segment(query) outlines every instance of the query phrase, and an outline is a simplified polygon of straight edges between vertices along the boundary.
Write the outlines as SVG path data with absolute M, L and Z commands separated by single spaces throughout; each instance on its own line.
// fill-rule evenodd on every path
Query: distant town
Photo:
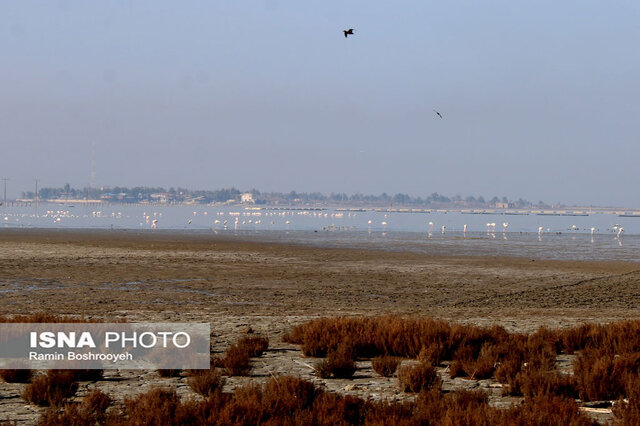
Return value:
M 337 193 L 324 194 L 319 192 L 261 192 L 255 189 L 244 191 L 233 188 L 210 190 L 192 190 L 184 188 L 140 187 L 128 187 L 73 188 L 68 184 L 61 188 L 46 187 L 39 189 L 36 197 L 35 192 L 22 192 L 22 198 L 14 201 L 23 203 L 40 202 L 85 203 L 169 204 L 190 204 L 223 205 L 227 204 L 303 206 L 310 207 L 335 206 L 368 207 L 382 207 L 395 206 L 441 208 L 481 208 L 514 209 L 564 207 L 560 205 L 549 205 L 541 201 L 534 203 L 522 198 L 516 200 L 495 196 L 488 198 L 480 195 L 462 197 L 461 195 L 447 196 L 435 192 L 424 196 L 411 196 L 403 193 L 374 195 Z

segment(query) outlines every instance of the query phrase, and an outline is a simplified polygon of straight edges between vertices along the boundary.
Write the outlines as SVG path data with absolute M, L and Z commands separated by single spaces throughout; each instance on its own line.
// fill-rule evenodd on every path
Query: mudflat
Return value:
M 640 317 L 640 263 L 565 261 L 553 261 L 524 258 L 438 256 L 405 252 L 322 248 L 300 245 L 276 244 L 211 234 L 191 234 L 174 232 L 2 230 L 0 234 L 0 314 L 16 314 L 43 311 L 61 314 L 80 314 L 101 318 L 125 317 L 132 321 L 201 321 L 239 317 L 314 317 L 322 315 L 373 315 L 386 314 L 432 316 L 464 322 L 471 321 L 499 323 L 509 328 L 527 331 L 542 324 L 553 326 L 586 322 Z
M 390 379 L 375 376 L 370 361 L 361 361 L 353 381 L 319 379 L 312 370 L 313 359 L 304 359 L 298 347 L 283 342 L 281 336 L 294 325 L 321 316 L 392 314 L 437 317 L 457 322 L 484 325 L 500 324 L 510 331 L 530 332 L 541 326 L 562 327 L 590 321 L 603 322 L 640 317 L 640 263 L 565 261 L 554 261 L 526 258 L 438 256 L 408 252 L 327 248 L 264 242 L 222 235 L 160 231 L 57 231 L 2 229 L 0 233 L 0 315 L 25 314 L 40 312 L 114 320 L 163 322 L 211 322 L 214 354 L 219 353 L 249 330 L 270 338 L 270 351 L 253 364 L 251 377 L 229 377 L 226 391 L 252 380 L 265 380 L 273 375 L 295 374 L 334 391 L 370 398 L 407 398 Z M 162 378 L 152 371 L 105 371 L 105 381 L 81 384 L 76 400 L 96 387 L 110 394 L 119 405 L 127 398 L 157 386 L 174 387 L 182 397 L 194 396 L 184 377 Z M 34 423 L 43 409 L 25 404 L 20 397 L 24 384 L 0 384 L 0 412 L 27 424 Z M 512 400 L 501 397 L 493 382 L 471 384 L 488 390 L 493 404 L 510 404 Z M 472 380 L 448 379 L 443 371 L 444 387 L 455 388 L 469 386 Z

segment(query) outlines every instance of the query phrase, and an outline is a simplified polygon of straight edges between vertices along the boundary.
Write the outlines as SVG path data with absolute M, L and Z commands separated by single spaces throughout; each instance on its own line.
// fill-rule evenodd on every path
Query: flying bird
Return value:
M 434 111 L 437 116 L 441 119 L 443 118 L 441 114 L 441 113 L 434 109 L 433 111 Z
M 349 35 L 354 35 L 354 29 L 351 28 L 347 30 L 343 30 L 344 36 L 346 39 L 348 36 Z

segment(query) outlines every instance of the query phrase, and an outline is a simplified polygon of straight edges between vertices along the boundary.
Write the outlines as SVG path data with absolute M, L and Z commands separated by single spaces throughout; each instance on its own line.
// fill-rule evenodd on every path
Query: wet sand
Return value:
M 640 263 L 564 261 L 495 257 L 456 257 L 413 253 L 344 249 L 332 249 L 244 240 L 211 234 L 182 234 L 175 232 L 1 230 L 0 241 L 0 315 L 46 312 L 112 320 L 125 318 L 129 321 L 211 322 L 215 351 L 221 351 L 249 328 L 270 338 L 272 350 L 254 369 L 254 379 L 262 380 L 272 374 L 294 373 L 318 382 L 297 348 L 283 343 L 280 336 L 293 325 L 318 316 L 391 314 L 429 316 L 483 325 L 501 324 L 511 331 L 532 331 L 542 325 L 557 327 L 592 321 L 602 322 L 640 317 Z M 95 387 L 115 393 L 117 400 L 146 390 L 149 386 L 173 383 L 182 395 L 190 395 L 185 379 L 160 379 L 155 372 L 130 373 L 130 380 L 83 384 L 78 395 Z M 365 397 L 402 397 L 388 379 L 372 380 L 363 364 L 364 384 L 324 381 L 322 385 L 346 391 Z M 18 396 L 22 385 L 0 384 L 0 403 L 21 421 L 31 422 L 40 408 L 28 407 Z M 227 386 L 233 387 L 253 378 L 232 378 Z

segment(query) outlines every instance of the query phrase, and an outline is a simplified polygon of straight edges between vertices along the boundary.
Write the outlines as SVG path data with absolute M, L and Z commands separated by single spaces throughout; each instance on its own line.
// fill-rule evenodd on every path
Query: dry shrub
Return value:
M 640 377 L 636 375 L 637 376 L 630 376 L 626 384 L 625 388 L 627 396 L 627 400 L 621 398 L 613 404 L 613 413 L 618 424 L 626 426 L 635 426 L 640 424 Z
M 179 377 L 181 373 L 182 369 L 160 369 L 156 370 L 159 376 L 164 378 L 175 377 Z
M 397 374 L 399 387 L 405 392 L 412 392 L 416 393 L 425 390 L 433 388 L 440 388 L 442 381 L 432 365 L 424 363 L 419 363 L 415 365 L 399 366 Z
M 104 322 L 101 320 L 87 319 L 82 316 L 79 318 L 69 316 L 57 315 L 46 313 L 37 313 L 26 315 L 18 315 L 8 316 L 4 315 L 0 316 L 0 323 L 99 323 Z
M 0 376 L 5 382 L 10 383 L 28 383 L 33 375 L 33 371 L 29 369 L 0 369 Z
M 268 381 L 264 388 L 262 399 L 262 403 L 265 412 L 268 417 L 276 418 L 283 413 L 305 410 L 309 409 L 320 392 L 312 383 L 297 377 L 289 376 L 282 376 Z
M 66 370 L 72 373 L 75 381 L 98 381 L 103 378 L 104 370 L 102 369 L 74 369 L 72 370 Z
M 97 424 L 97 420 L 88 415 L 79 408 L 77 404 L 66 404 L 62 412 L 58 407 L 51 407 L 43 413 L 43 415 L 38 419 L 37 426 L 91 426 Z
M 445 321 L 429 319 L 405 319 L 395 316 L 385 316 L 373 318 L 364 317 L 356 318 L 341 317 L 337 318 L 323 318 L 311 321 L 297 326 L 284 336 L 285 342 L 300 344 L 305 355 L 315 357 L 323 357 L 330 352 L 336 350 L 341 343 L 351 340 L 355 356 L 369 358 L 386 355 L 392 355 L 413 358 L 417 357 L 423 347 L 428 347 L 435 343 L 441 345 L 446 350 L 451 328 Z
M 497 367 L 494 373 L 495 379 L 502 383 L 508 383 L 509 380 L 514 378 L 518 374 L 522 367 L 523 361 L 517 357 L 511 357 L 501 362 Z
M 509 425 L 531 425 L 560 426 L 584 426 L 599 425 L 587 415 L 581 412 L 574 400 L 550 395 L 543 395 L 537 397 L 525 400 L 524 404 L 513 407 L 505 412 L 502 424 Z
M 46 375 L 36 376 L 25 389 L 22 396 L 27 401 L 40 406 L 58 406 L 67 398 L 74 395 L 78 388 L 78 384 L 72 371 L 68 370 L 49 370 Z
M 196 392 L 204 396 L 206 396 L 218 389 L 222 389 L 225 383 L 225 379 L 218 372 L 215 368 L 208 370 L 194 370 L 188 380 L 189 386 Z
M 237 343 L 237 347 L 244 348 L 248 352 L 250 357 L 258 357 L 262 355 L 268 348 L 269 342 L 268 338 L 256 336 L 257 337 L 244 337 L 240 339 Z
M 461 377 L 465 375 L 466 374 L 464 369 L 463 362 L 459 360 L 455 360 L 453 361 L 452 361 L 449 367 L 449 373 L 451 378 Z
M 329 353 L 326 359 L 317 363 L 315 369 L 319 377 L 326 378 L 352 378 L 352 377 L 356 370 L 356 365 L 353 359 L 353 352 L 348 346 L 344 345 L 339 347 L 336 351 Z
M 589 425 L 594 423 L 585 415 L 580 413 L 574 401 L 552 396 L 539 396 L 527 399 L 524 404 L 506 409 L 493 408 L 488 405 L 486 394 L 480 391 L 458 391 L 444 395 L 435 387 L 421 391 L 415 401 L 373 401 L 327 392 L 301 379 L 293 377 L 280 377 L 269 380 L 264 386 L 250 384 L 236 388 L 234 394 L 223 394 L 218 389 L 200 401 L 187 400 L 181 401 L 174 391 L 154 389 L 133 399 L 126 399 L 123 413 L 110 415 L 105 421 L 83 422 L 87 417 L 81 406 L 69 405 L 64 411 L 64 422 L 55 420 L 63 415 L 54 416 L 47 413 L 41 420 L 41 424 L 79 425 L 100 423 L 117 426 L 126 425 L 171 425 L 230 424 L 301 425 L 424 425 Z
M 495 345 L 485 344 L 482 347 L 476 359 L 467 346 L 459 349 L 454 356 L 454 360 L 450 369 L 450 374 L 452 378 L 465 375 L 473 379 L 480 380 L 486 379 L 492 377 L 498 358 L 498 354 L 494 349 Z
M 637 375 L 640 369 L 640 353 L 628 353 L 620 355 L 613 355 L 605 350 L 592 350 L 588 349 L 578 355 L 574 363 L 574 374 L 577 380 L 581 398 L 585 400 L 610 400 L 626 395 L 627 382 L 633 381 L 633 376 Z
M 236 345 L 232 345 L 227 349 L 225 357 L 222 362 L 224 366 L 226 373 L 231 376 L 245 376 L 249 374 L 251 369 L 250 364 L 250 356 L 246 349 L 247 348 L 240 347 Z
M 487 379 L 493 376 L 494 370 L 496 365 L 494 360 L 490 357 L 480 357 L 476 360 L 470 360 L 466 362 L 463 361 L 463 368 L 469 377 L 476 380 L 480 380 Z
M 640 320 L 629 320 L 606 324 L 586 324 L 558 332 L 562 341 L 564 351 L 568 353 L 588 349 L 597 349 L 608 348 L 610 352 L 619 354 L 626 353 L 640 352 Z
M 317 376 L 321 378 L 327 379 L 332 378 L 332 374 L 331 367 L 327 359 L 324 359 L 324 360 L 316 362 L 314 365 L 314 370 Z
M 327 392 L 321 392 L 316 398 L 311 409 L 308 413 L 302 412 L 302 416 L 295 418 L 303 421 L 297 424 L 333 425 L 356 425 L 364 423 L 363 417 L 369 404 L 361 399 L 350 395 L 342 396 Z
M 85 411 L 95 416 L 103 415 L 111 403 L 111 398 L 100 390 L 96 389 L 85 397 L 80 407 Z
M 383 356 L 372 360 L 372 366 L 374 370 L 379 374 L 384 377 L 391 377 L 395 372 L 397 368 L 401 361 L 398 357 Z
M 535 371 L 520 372 L 516 375 L 515 384 L 510 383 L 510 387 L 516 387 L 515 392 L 529 398 L 535 398 L 539 396 L 552 395 L 574 399 L 578 397 L 577 387 L 577 383 L 574 377 L 564 374 L 560 374 L 555 372 Z
M 224 363 L 224 358 L 215 357 L 211 357 L 210 362 L 210 368 L 225 368 Z
M 217 420 L 219 424 L 232 425 L 240 424 L 247 425 L 256 425 L 264 423 L 265 419 L 263 403 L 263 390 L 261 386 L 252 383 L 236 389 L 232 398 L 222 407 Z M 281 413 L 280 416 L 285 417 L 288 413 Z
M 49 408 L 38 421 L 38 426 L 67 426 L 72 425 L 76 426 L 101 424 L 104 423 L 106 410 L 111 403 L 111 399 L 100 390 L 95 390 L 88 395 L 84 399 L 80 405 L 74 403 L 65 405 L 62 411 L 56 407 Z
M 438 343 L 433 343 L 428 346 L 423 347 L 420 351 L 417 358 L 421 362 L 425 362 L 434 365 L 439 365 L 445 355 L 445 349 L 442 344 Z
M 120 424 L 125 424 L 138 426 L 147 425 L 195 424 L 195 413 L 190 411 L 193 407 L 189 404 L 182 404 L 175 391 L 155 388 L 144 394 L 139 395 L 132 399 L 125 399 L 125 413 L 126 419 L 122 418 Z

